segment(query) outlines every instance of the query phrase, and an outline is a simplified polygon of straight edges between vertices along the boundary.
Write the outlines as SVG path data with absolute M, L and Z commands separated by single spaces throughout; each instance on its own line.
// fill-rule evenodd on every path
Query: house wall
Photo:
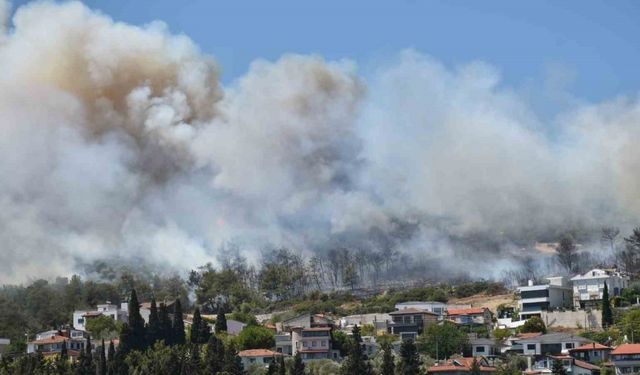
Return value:
M 588 311 L 584 310 L 578 310 L 576 311 L 562 311 L 544 312 L 540 315 L 542 319 L 548 327 L 584 328 L 587 329 L 602 328 L 601 320 L 602 320 L 601 312 L 597 310 Z

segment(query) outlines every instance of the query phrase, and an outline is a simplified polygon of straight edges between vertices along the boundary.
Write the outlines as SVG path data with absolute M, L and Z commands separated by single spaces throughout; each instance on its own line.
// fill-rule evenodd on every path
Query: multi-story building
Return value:
M 553 356 L 549 355 L 550 356 L 543 356 L 533 363 L 531 368 L 523 373 L 527 375 L 541 375 L 545 374 L 553 375 L 553 365 L 555 361 L 560 361 L 562 364 L 567 374 L 576 375 L 593 375 L 600 374 L 600 367 L 587 362 L 576 359 L 566 355 Z
M 303 360 L 324 359 L 338 359 L 338 350 L 332 350 L 331 327 L 317 327 L 311 328 L 295 327 L 291 329 L 292 347 L 292 356 L 299 352 Z
M 392 319 L 392 321 L 389 326 L 389 333 L 393 334 L 400 335 L 402 339 L 414 339 L 423 332 L 425 325 L 435 323 L 437 323 L 439 315 L 433 312 L 412 308 L 407 308 L 389 313 Z
M 276 352 L 286 354 L 291 356 L 293 352 L 292 347 L 292 339 L 290 333 L 280 333 L 275 335 L 275 340 Z
M 612 348 L 595 342 L 593 343 L 585 344 L 576 348 L 569 350 L 570 355 L 575 358 L 583 361 L 595 363 L 599 363 L 607 361 L 609 358 L 610 352 L 614 349 Z
M 467 304 L 447 304 L 442 302 L 434 301 L 411 301 L 399 303 L 395 305 L 396 310 L 401 310 L 409 308 L 428 311 L 438 314 L 440 318 L 446 316 L 448 310 L 462 309 L 471 308 L 471 305 Z
M 610 359 L 614 366 L 617 374 L 636 374 L 640 373 L 640 344 L 623 344 L 614 349 L 610 354 Z
M 27 353 L 40 353 L 46 356 L 58 354 L 62 351 L 63 346 L 66 347 L 68 355 L 72 357 L 78 356 L 80 352 L 84 350 L 88 333 L 84 331 L 69 329 L 64 329 L 62 330 L 55 330 L 38 333 L 35 340 L 28 343 L 27 346 Z
M 128 303 L 122 303 L 121 306 L 115 305 L 107 301 L 107 303 L 97 305 L 96 310 L 81 310 L 73 312 L 73 327 L 78 330 L 86 331 L 86 323 L 88 319 L 94 318 L 100 316 L 106 316 L 111 318 L 116 321 L 126 321 L 128 318 Z
M 477 308 L 453 309 L 449 309 L 447 312 L 447 318 L 452 321 L 459 325 L 472 326 L 490 326 L 492 323 L 492 316 L 490 310 L 487 308 L 479 307 Z
M 547 311 L 556 308 L 570 308 L 572 305 L 572 290 L 564 277 L 560 276 L 547 278 L 548 283 L 544 284 L 534 285 L 533 281 L 529 280 L 528 285 L 518 287 L 518 291 L 520 299 L 518 303 L 520 312 L 520 319 L 523 320 L 535 316 L 540 316 L 543 311 Z
M 616 296 L 620 296 L 625 288 L 627 288 L 629 281 L 629 277 L 613 269 L 594 269 L 584 274 L 575 276 L 571 280 L 573 283 L 573 303 L 576 308 L 597 307 L 601 304 L 605 282 L 606 283 L 611 297 Z
M 550 333 L 531 337 L 527 336 L 515 339 L 514 342 L 522 346 L 522 354 L 529 356 L 554 355 L 568 354 L 570 350 L 571 350 L 587 343 L 591 343 L 592 341 L 583 337 L 567 333 Z
M 249 367 L 254 365 L 258 365 L 266 367 L 273 362 L 279 357 L 284 354 L 276 352 L 266 349 L 251 349 L 247 350 L 240 351 L 238 355 L 241 359 L 244 369 L 248 369 Z

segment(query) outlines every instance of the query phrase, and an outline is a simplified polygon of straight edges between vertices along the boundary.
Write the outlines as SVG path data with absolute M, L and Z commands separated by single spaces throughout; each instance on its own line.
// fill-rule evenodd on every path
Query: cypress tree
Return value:
M 476 358 L 474 358 L 471 365 L 470 371 L 471 375 L 482 375 L 481 369 L 479 364 Z
M 99 355 L 100 355 L 99 360 L 98 371 L 98 375 L 106 375 L 107 373 L 107 367 L 105 351 L 105 344 L 104 339 L 102 339 L 102 343 Z
M 60 354 L 60 358 L 65 361 L 68 360 L 68 355 L 67 344 L 66 340 L 63 340 L 62 346 Z
M 138 350 L 143 351 L 146 347 L 146 342 L 145 323 L 140 313 L 140 304 L 137 295 L 136 290 L 132 288 L 128 308 L 129 315 L 128 322 L 130 331 L 129 344 L 131 350 Z
M 81 351 L 79 356 L 78 361 L 76 368 L 75 374 L 80 375 L 95 375 L 95 369 L 93 368 L 93 364 L 91 352 L 91 342 L 89 337 L 87 337 L 84 350 Z
M 609 294 L 608 287 L 607 283 L 605 282 L 603 291 L 602 304 L 602 324 L 605 329 L 613 324 L 613 315 L 609 298 Z
M 180 301 L 181 300 L 177 299 L 174 304 L 173 329 L 173 340 L 174 344 L 178 345 L 182 345 L 186 343 L 185 335 L 184 318 Z
M 160 324 L 158 311 L 156 303 L 155 298 L 152 298 L 151 302 L 149 320 L 146 331 L 146 341 L 148 347 L 152 347 L 156 341 L 160 339 Z
M 414 375 L 419 373 L 420 369 L 420 360 L 418 352 L 413 340 L 407 340 L 402 343 L 400 351 L 402 369 L 401 367 L 401 375 Z
M 267 375 L 277 375 L 277 369 L 276 360 L 274 357 L 273 359 L 269 364 L 267 370 Z
M 221 371 L 223 367 L 224 361 L 225 350 L 223 342 L 216 337 L 215 335 L 211 335 L 207 343 L 204 360 L 205 364 L 205 372 L 208 374 L 215 374 Z
M 116 355 L 115 348 L 113 341 L 111 339 L 108 350 L 107 367 L 107 374 L 110 375 L 116 375 L 115 358 Z
M 284 355 L 281 355 L 279 358 L 278 375 L 286 375 L 286 365 L 284 359 Z
M 223 372 L 227 373 L 231 375 L 242 375 L 244 372 L 243 366 L 240 358 L 234 346 L 231 344 L 225 348 L 224 361 Z
M 295 354 L 294 358 L 294 362 L 292 371 L 292 375 L 305 375 L 305 366 L 303 362 L 299 351 Z
M 395 364 L 394 357 L 391 344 L 389 343 L 385 343 L 382 345 L 383 351 L 383 361 L 381 371 L 381 375 L 395 375 Z
M 124 323 L 121 328 L 120 332 L 119 339 L 118 353 L 121 353 L 125 355 L 132 351 L 133 349 L 131 341 L 132 340 L 131 335 L 131 331 L 129 327 L 128 323 Z
M 216 333 L 225 332 L 227 331 L 227 322 L 226 317 L 224 313 L 224 311 L 221 306 L 218 310 L 215 325 L 215 331 Z
M 163 303 L 160 304 L 159 315 L 160 339 L 164 341 L 167 346 L 173 346 L 173 340 L 172 323 L 170 319 L 168 310 L 167 306 Z
M 358 374 L 367 375 L 372 374 L 372 370 L 366 359 L 366 355 L 362 351 L 362 339 L 360 333 L 360 329 L 356 324 L 352 331 L 352 335 L 348 345 L 348 354 L 346 359 L 342 364 L 340 372 L 345 375 Z
M 203 320 L 200 313 L 200 309 L 196 306 L 193 317 L 193 322 L 191 328 L 191 333 L 190 342 L 196 344 L 205 344 L 209 340 L 210 332 L 209 326 L 207 322 Z

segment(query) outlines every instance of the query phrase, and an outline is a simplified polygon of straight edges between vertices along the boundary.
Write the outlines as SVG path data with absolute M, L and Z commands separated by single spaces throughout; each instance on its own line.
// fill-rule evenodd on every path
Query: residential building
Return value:
M 492 324 L 492 317 L 491 313 L 488 308 L 478 307 L 480 308 L 451 309 L 448 309 L 447 314 L 447 318 L 452 321 L 459 325 L 474 326 L 488 326 Z
M 293 355 L 291 333 L 280 333 L 275 335 L 275 340 L 276 352 L 281 353 L 288 355 Z
M 501 345 L 497 344 L 495 339 L 483 338 L 473 338 L 469 340 L 469 344 L 471 348 L 472 357 L 484 357 L 493 358 L 501 355 Z
M 146 323 L 149 323 L 149 319 L 151 312 L 151 302 L 144 302 L 140 304 L 140 308 L 139 310 L 140 314 Z M 173 313 L 174 306 L 175 301 L 164 301 L 162 302 L 157 302 L 156 305 L 159 310 L 161 303 L 167 307 L 170 318 L 173 319 L 174 314 Z M 127 311 L 127 318 L 128 316 L 128 303 L 122 303 L 122 310 Z
M 627 288 L 629 283 L 629 277 L 621 273 L 614 269 L 593 269 L 584 274 L 575 276 L 571 280 L 573 283 L 573 303 L 575 308 L 595 307 L 599 307 L 602 300 L 602 295 L 605 283 L 607 284 L 610 296 L 620 296 L 625 288 Z
M 454 375 L 467 374 L 471 372 L 473 362 L 474 358 L 464 357 L 466 358 L 458 358 L 449 360 L 444 364 L 437 364 L 428 368 L 427 373 L 429 374 Z M 480 369 L 480 374 L 486 375 L 495 372 L 496 368 L 490 365 L 486 358 L 482 357 L 475 357 Z
M 292 345 L 292 355 L 296 355 L 299 351 L 303 361 L 317 359 L 338 359 L 338 351 L 332 349 L 331 331 L 332 327 L 315 327 L 311 328 L 293 327 L 291 331 Z
M 362 353 L 366 355 L 368 358 L 372 358 L 376 355 L 379 350 L 379 343 L 378 345 L 374 336 L 363 336 L 362 339 L 361 347 L 362 349 Z
M 45 357 L 61 353 L 63 345 L 66 345 L 68 355 L 73 358 L 78 356 L 85 348 L 87 333 L 83 331 L 68 329 L 43 332 L 36 335 L 36 340 L 32 341 L 27 344 L 27 353 L 42 353 Z
M 545 356 L 536 361 L 531 368 L 523 373 L 527 375 L 549 374 L 553 374 L 553 363 L 556 361 L 561 361 L 567 374 L 576 375 L 595 375 L 600 373 L 600 367 L 587 362 L 576 359 L 567 355 L 563 355 L 559 356 Z
M 325 315 L 321 314 L 309 314 L 307 313 L 288 319 L 276 324 L 277 332 L 288 332 L 291 328 L 298 327 L 306 328 L 323 327 L 332 327 L 334 322 Z
M 428 311 L 435 313 L 442 317 L 446 316 L 447 310 L 454 309 L 463 309 L 472 307 L 468 304 L 447 304 L 442 302 L 436 301 L 411 301 L 399 303 L 395 305 L 396 310 L 401 310 L 409 308 Z
M 609 355 L 613 348 L 597 343 L 593 342 L 593 343 L 584 344 L 576 348 L 569 350 L 569 354 L 574 358 L 588 362 L 595 363 L 599 363 L 609 360 Z
M 573 299 L 572 290 L 565 278 L 560 276 L 547 278 L 548 283 L 544 284 L 534 285 L 533 281 L 529 280 L 528 285 L 518 287 L 519 299 L 518 305 L 520 312 L 520 320 L 525 320 L 534 316 L 540 316 L 543 311 L 559 308 L 571 308 Z
M 106 316 L 111 318 L 116 321 L 126 321 L 128 318 L 128 304 L 123 302 L 120 306 L 112 304 L 108 301 L 106 303 L 97 305 L 95 310 L 78 310 L 73 313 L 73 327 L 78 330 L 86 331 L 86 323 L 88 319 L 94 318 L 100 316 Z
M 381 330 L 387 331 L 388 325 L 391 320 L 391 316 L 388 314 L 359 314 L 357 315 L 353 315 L 347 316 L 340 318 L 340 328 L 350 330 L 356 325 L 360 326 L 367 325 L 372 325 L 376 331 Z
M 402 339 L 414 339 L 423 332 L 425 325 L 430 324 L 437 323 L 438 319 L 438 314 L 433 312 L 412 308 L 407 308 L 389 313 L 393 321 L 390 323 L 388 332 L 392 334 L 400 335 Z
M 614 365 L 617 374 L 623 374 L 640 373 L 640 344 L 622 344 L 614 349 L 610 354 L 610 360 Z
M 570 350 L 592 342 L 592 341 L 583 337 L 567 333 L 550 333 L 532 337 L 519 338 L 514 341 L 522 346 L 522 354 L 530 356 L 553 355 L 568 354 Z
M 271 363 L 275 361 L 277 357 L 281 356 L 284 354 L 265 349 L 252 349 L 240 351 L 238 355 L 241 359 L 243 366 L 245 370 L 254 365 L 260 365 L 266 367 Z

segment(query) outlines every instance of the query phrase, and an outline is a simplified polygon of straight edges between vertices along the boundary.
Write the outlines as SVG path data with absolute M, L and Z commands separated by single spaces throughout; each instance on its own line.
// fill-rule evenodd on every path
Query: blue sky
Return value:
M 620 94 L 637 94 L 640 84 L 640 1 L 453 1 L 421 1 L 415 0 L 393 1 L 349 1 L 329 0 L 319 1 L 281 0 L 259 1 L 237 0 L 230 1 L 194 0 L 173 1 L 167 0 L 93 0 L 85 2 L 92 8 L 99 9 L 117 20 L 135 24 L 144 24 L 157 19 L 165 21 L 172 32 L 187 34 L 207 53 L 216 57 L 223 69 L 223 81 L 229 82 L 246 72 L 250 62 L 257 58 L 276 59 L 286 52 L 319 54 L 328 59 L 350 58 L 364 68 L 392 56 L 402 49 L 413 48 L 451 65 L 477 60 L 489 62 L 500 70 L 506 84 L 517 87 L 542 81 L 551 76 L 563 75 L 566 87 L 573 95 L 591 101 L 599 101 Z M 14 6 L 26 1 L 14 1 Z

